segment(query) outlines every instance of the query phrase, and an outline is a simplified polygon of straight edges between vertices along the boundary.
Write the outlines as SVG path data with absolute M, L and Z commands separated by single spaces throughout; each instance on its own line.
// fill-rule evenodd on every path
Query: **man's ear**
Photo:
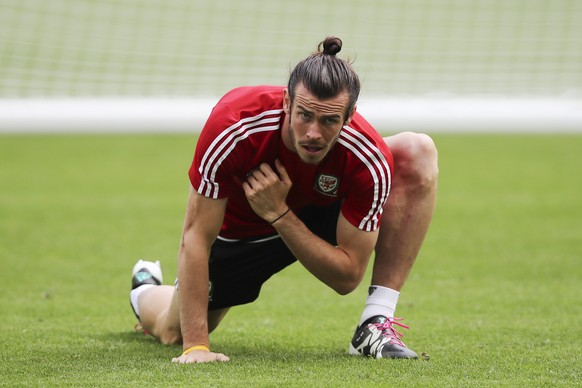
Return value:
M 354 106 L 349 115 L 344 125 L 348 125 L 351 121 L 357 108 L 357 104 L 354 104 Z
M 283 108 L 285 113 L 288 114 L 290 113 L 291 99 L 287 88 L 284 91 L 284 95 Z

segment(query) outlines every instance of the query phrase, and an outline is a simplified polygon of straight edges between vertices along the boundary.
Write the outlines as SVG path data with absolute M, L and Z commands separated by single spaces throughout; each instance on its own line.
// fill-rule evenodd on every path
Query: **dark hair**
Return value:
M 342 41 L 337 37 L 332 36 L 319 43 L 318 47 L 318 51 L 312 54 L 297 64 L 290 74 L 288 85 L 288 90 L 292 104 L 295 94 L 295 89 L 301 82 L 312 93 L 319 99 L 324 99 L 334 97 L 344 91 L 348 92 L 349 97 L 346 115 L 347 117 L 354 108 L 360 92 L 360 84 L 359 77 L 349 62 L 336 57 L 336 54 L 340 52 L 342 47 Z

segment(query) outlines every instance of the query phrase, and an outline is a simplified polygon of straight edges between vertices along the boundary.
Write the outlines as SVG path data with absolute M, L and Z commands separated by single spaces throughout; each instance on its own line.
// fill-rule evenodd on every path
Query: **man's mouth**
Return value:
M 324 147 L 320 146 L 322 145 L 310 144 L 302 144 L 302 148 L 308 152 L 309 153 L 317 153 L 321 151 Z

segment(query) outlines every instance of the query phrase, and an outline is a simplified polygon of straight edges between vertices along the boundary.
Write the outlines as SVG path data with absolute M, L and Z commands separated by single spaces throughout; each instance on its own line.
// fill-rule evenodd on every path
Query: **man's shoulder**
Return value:
M 249 106 L 282 107 L 284 92 L 285 87 L 281 86 L 265 85 L 260 85 L 256 86 L 243 86 L 235 88 L 226 93 L 219 101 L 218 104 L 240 106 L 251 105 Z
M 340 136 L 340 138 L 350 143 L 355 142 L 359 144 L 364 144 L 370 147 L 376 148 L 383 153 L 389 153 L 389 149 L 385 143 L 382 135 L 361 115 L 357 112 L 355 112 L 353 118 L 349 124 L 345 126 Z
M 393 164 L 393 157 L 381 134 L 367 121 L 360 115 L 356 113 L 350 123 L 343 128 L 338 143 L 342 146 L 344 154 L 349 155 L 345 159 L 349 166 L 348 170 L 357 175 L 363 171 L 366 175 L 372 165 L 374 169 L 382 170 L 385 174 L 392 170 Z
M 356 111 L 353 116 L 352 120 L 349 125 L 349 126 L 361 132 L 371 133 L 374 134 L 378 134 L 379 137 L 379 135 L 373 125 L 368 122 L 358 111 Z
M 284 87 L 280 86 L 244 86 L 233 89 L 224 95 L 218 102 L 212 110 L 207 120 L 202 132 L 207 134 L 211 132 L 215 134 L 232 128 L 255 123 L 260 126 L 264 123 L 264 119 L 268 119 L 269 123 L 278 123 L 283 112 L 283 105 Z

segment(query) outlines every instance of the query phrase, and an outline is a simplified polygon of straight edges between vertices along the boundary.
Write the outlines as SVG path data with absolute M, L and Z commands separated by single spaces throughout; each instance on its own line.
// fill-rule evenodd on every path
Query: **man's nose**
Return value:
M 318 122 L 316 121 L 315 121 L 311 123 L 310 124 L 307 129 L 306 135 L 309 139 L 313 139 L 318 140 L 322 137 L 322 134 L 320 126 Z

